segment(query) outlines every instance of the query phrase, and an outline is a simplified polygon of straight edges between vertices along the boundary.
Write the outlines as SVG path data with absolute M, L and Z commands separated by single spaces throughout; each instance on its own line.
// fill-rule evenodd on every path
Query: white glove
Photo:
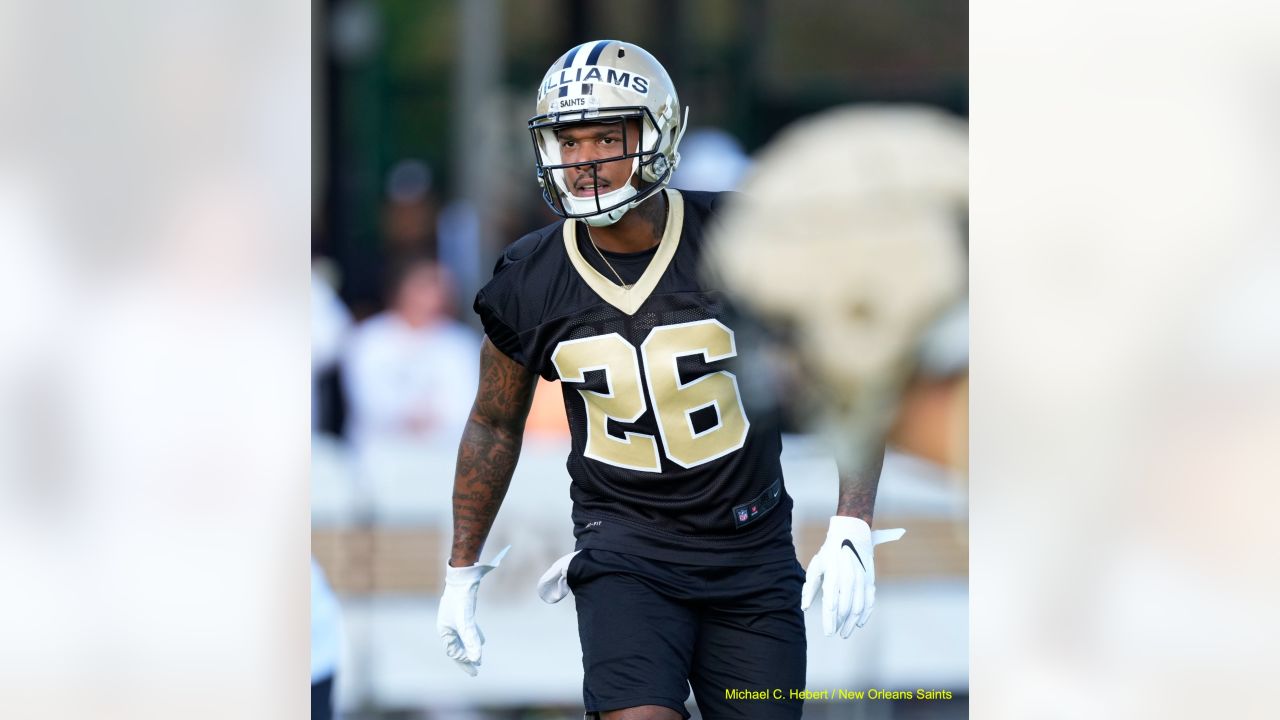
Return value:
M 820 586 L 823 594 L 822 619 L 824 634 L 830 637 L 837 629 L 842 638 L 848 638 L 855 627 L 862 627 L 867 623 L 875 602 L 875 577 L 873 551 L 874 545 L 899 539 L 906 531 L 901 528 L 872 531 L 865 521 L 857 518 L 841 516 L 831 517 L 827 538 L 808 566 L 801 601 L 802 610 L 807 610 L 816 596 Z
M 563 599 L 570 591 L 567 582 L 568 567 L 571 561 L 580 551 L 576 551 L 563 556 L 555 561 L 550 567 L 540 578 L 537 585 L 537 591 L 540 598 L 546 603 L 553 604 Z
M 446 654 L 458 664 L 465 673 L 476 677 L 481 660 L 481 653 L 484 637 L 475 620 L 475 612 L 479 583 L 484 576 L 498 566 L 511 546 L 507 546 L 489 562 L 458 568 L 446 565 L 445 588 L 438 607 L 437 630 L 442 638 Z

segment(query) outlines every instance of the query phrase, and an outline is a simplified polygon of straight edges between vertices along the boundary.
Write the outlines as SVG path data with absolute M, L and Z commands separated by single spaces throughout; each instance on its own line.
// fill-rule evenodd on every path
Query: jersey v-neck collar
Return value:
M 630 288 L 624 288 L 602 274 L 586 260 L 579 248 L 576 235 L 577 222 L 565 221 L 562 233 L 567 254 L 574 268 L 591 289 L 602 299 L 627 315 L 633 315 L 648 298 L 673 259 L 681 237 L 683 224 L 683 199 L 679 191 L 664 188 L 668 201 L 668 213 L 666 226 L 655 253 L 644 273 Z

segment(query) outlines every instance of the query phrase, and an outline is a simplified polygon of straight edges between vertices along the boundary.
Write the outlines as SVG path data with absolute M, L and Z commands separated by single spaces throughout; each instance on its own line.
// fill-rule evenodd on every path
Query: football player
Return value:
M 902 533 L 870 530 L 881 457 L 843 478 L 828 537 L 806 574 L 796 559 L 791 533 L 792 502 L 782 477 L 777 413 L 770 404 L 751 402 L 734 364 L 738 340 L 722 296 L 704 286 L 699 274 L 703 235 L 726 195 L 668 189 L 688 116 L 666 71 L 651 54 L 633 44 L 603 39 L 573 47 L 552 65 L 537 91 L 537 114 L 528 122 L 543 199 L 563 220 L 526 235 L 507 248 L 473 304 L 484 325 L 480 386 L 459 450 L 453 497 L 453 541 L 437 623 L 448 655 L 473 676 L 481 663 L 483 638 L 474 616 L 478 585 L 506 553 L 480 563 L 482 549 L 517 463 L 523 427 L 538 376 L 561 382 L 573 440 L 568 462 L 576 549 L 544 573 L 537 590 L 548 603 L 575 594 L 584 664 L 584 701 L 588 716 L 608 719 L 687 719 L 685 701 L 691 689 L 704 718 L 800 718 L 802 701 L 785 692 L 750 701 L 726 699 L 726 690 L 804 689 L 807 645 L 802 610 L 822 588 L 824 631 L 845 636 L 867 621 L 874 601 L 873 544 Z

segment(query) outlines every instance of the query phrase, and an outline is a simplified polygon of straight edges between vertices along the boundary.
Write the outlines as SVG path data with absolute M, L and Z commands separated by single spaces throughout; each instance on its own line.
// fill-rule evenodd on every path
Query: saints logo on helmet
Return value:
M 534 146 L 538 181 L 545 201 L 557 215 L 570 219 L 581 219 L 593 226 L 609 226 L 666 185 L 679 162 L 677 148 L 687 123 L 687 108 L 682 115 L 677 93 L 665 69 L 650 53 L 631 43 L 609 40 L 587 42 L 568 51 L 551 66 L 538 89 L 536 114 L 528 123 Z M 584 123 L 620 125 L 622 132 L 621 152 L 615 156 L 566 163 L 557 134 L 558 130 Z M 566 170 L 587 167 L 596 172 L 602 164 L 630 159 L 631 167 L 630 179 L 620 187 L 601 193 L 597 186 L 588 196 L 574 195 Z

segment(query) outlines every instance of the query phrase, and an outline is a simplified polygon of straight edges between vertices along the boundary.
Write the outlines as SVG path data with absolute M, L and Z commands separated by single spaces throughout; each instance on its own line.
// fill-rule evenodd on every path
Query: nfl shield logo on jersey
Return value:
M 739 521 L 746 521 L 748 518 L 748 512 L 744 509 L 740 509 L 738 512 L 738 517 Z

